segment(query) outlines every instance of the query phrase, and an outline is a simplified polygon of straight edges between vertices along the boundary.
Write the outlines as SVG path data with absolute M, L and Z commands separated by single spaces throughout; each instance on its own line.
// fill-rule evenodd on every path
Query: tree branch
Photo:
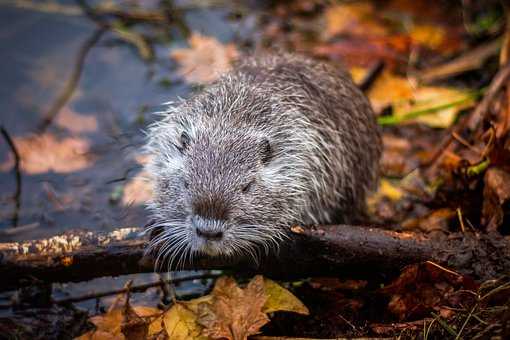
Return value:
M 268 276 L 286 279 L 321 275 L 366 278 L 387 278 L 398 274 L 403 267 L 410 264 L 430 260 L 478 279 L 486 279 L 510 272 L 510 241 L 498 234 L 485 235 L 471 234 L 455 234 L 439 239 L 431 239 L 419 234 L 395 232 L 373 228 L 341 225 L 308 228 L 294 227 L 290 239 L 277 256 L 273 254 L 264 258 L 258 266 L 248 259 L 238 259 L 229 263 L 219 259 L 200 258 L 191 263 L 185 263 L 182 269 L 228 269 L 245 274 L 263 273 Z M 154 260 L 144 256 L 144 248 L 148 238 L 139 236 L 140 228 L 123 228 L 110 233 L 75 232 L 63 234 L 49 239 L 19 243 L 0 243 L 1 258 L 0 263 L 0 290 L 12 289 L 29 284 L 35 279 L 45 282 L 81 281 L 103 276 L 113 276 L 132 273 L 154 271 Z

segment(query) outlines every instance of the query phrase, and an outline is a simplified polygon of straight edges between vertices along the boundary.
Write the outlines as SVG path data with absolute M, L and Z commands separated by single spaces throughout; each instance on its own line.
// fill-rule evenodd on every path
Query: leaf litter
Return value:
M 261 327 L 268 323 L 272 313 L 283 311 L 309 315 L 309 310 L 292 293 L 275 282 L 259 275 L 254 277 L 244 288 L 240 287 L 233 278 L 225 276 L 218 278 L 212 291 L 209 295 L 187 301 L 176 301 L 167 311 L 162 311 L 156 308 L 141 306 L 131 306 L 125 295 L 120 295 L 105 314 L 92 317 L 88 320 L 94 324 L 95 328 L 79 337 L 80 340 L 92 339 L 96 340 L 107 339 L 194 339 L 198 340 L 215 339 L 243 340 L 260 332 Z

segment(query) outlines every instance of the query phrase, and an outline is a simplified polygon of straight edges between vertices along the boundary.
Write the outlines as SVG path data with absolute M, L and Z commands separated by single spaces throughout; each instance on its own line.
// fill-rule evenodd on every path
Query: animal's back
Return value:
M 222 81 L 230 84 L 232 92 L 241 83 L 246 84 L 244 88 L 271 102 L 272 110 L 259 112 L 256 117 L 243 117 L 255 127 L 270 131 L 283 153 L 287 153 L 290 170 L 302 174 L 295 178 L 308 188 L 308 195 L 303 212 L 303 223 L 326 223 L 339 222 L 350 223 L 364 217 L 366 194 L 375 187 L 378 176 L 378 167 L 381 151 L 381 139 L 375 116 L 367 99 L 353 82 L 350 76 L 344 69 L 312 60 L 302 56 L 289 54 L 281 56 L 273 55 L 262 57 L 253 57 L 241 62 L 230 75 Z M 250 109 L 238 111 L 250 115 Z

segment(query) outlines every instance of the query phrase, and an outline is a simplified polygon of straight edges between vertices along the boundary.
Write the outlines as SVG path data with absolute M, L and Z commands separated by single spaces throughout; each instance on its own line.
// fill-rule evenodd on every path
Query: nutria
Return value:
M 153 157 L 147 168 L 153 179 L 154 199 L 149 205 L 155 221 L 152 227 L 161 231 L 152 239 L 148 249 L 158 249 L 159 258 L 183 259 L 198 254 L 217 256 L 259 255 L 261 250 L 276 248 L 285 240 L 289 228 L 294 225 L 341 223 L 353 223 L 364 216 L 366 193 L 373 189 L 377 181 L 381 145 L 380 134 L 370 104 L 345 71 L 329 64 L 294 55 L 251 57 L 241 62 L 231 71 L 190 98 L 175 105 L 170 104 L 162 119 L 151 126 L 148 132 L 148 151 Z

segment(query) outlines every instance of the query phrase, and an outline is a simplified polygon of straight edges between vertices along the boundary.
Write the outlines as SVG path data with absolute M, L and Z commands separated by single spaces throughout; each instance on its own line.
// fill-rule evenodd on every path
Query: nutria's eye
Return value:
M 242 192 L 245 193 L 249 192 L 252 187 L 252 185 L 254 181 L 250 181 L 249 183 L 242 188 Z
M 185 189 L 189 189 L 189 182 L 187 180 L 183 180 L 183 185 Z
M 188 134 L 184 131 L 181 133 L 180 140 L 180 145 L 177 146 L 177 148 L 182 155 L 187 149 L 190 143 L 190 138 Z

